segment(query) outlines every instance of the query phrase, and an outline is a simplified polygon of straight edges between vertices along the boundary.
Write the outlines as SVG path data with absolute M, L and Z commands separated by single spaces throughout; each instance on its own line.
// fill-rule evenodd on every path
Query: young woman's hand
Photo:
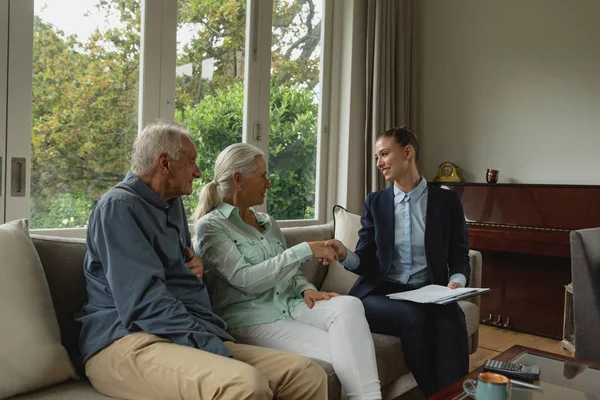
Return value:
M 449 282 L 448 287 L 448 288 L 453 289 L 460 288 L 463 286 L 460 283 L 452 281 L 453 282 Z
M 313 308 L 315 302 L 322 300 L 328 300 L 334 297 L 339 296 L 339 294 L 334 292 L 324 292 L 316 291 L 312 289 L 308 289 L 303 292 L 304 303 L 305 302 L 309 308 Z
M 345 245 L 340 241 L 336 239 L 332 239 L 325 242 L 325 245 L 332 247 L 335 252 L 336 252 L 337 258 L 338 259 L 342 261 L 346 259 L 347 255 L 347 250 Z
M 327 246 L 325 241 L 315 241 L 313 242 L 308 242 L 312 252 L 313 258 L 317 258 L 323 263 L 328 262 L 324 265 L 329 265 L 332 261 L 336 259 L 336 253 L 331 246 Z

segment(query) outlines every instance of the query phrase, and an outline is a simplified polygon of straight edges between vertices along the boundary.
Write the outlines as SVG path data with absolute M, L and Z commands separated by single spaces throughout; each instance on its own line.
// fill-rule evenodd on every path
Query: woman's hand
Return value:
M 460 288 L 463 286 L 460 283 L 456 282 L 452 282 L 454 281 L 450 282 L 449 281 L 448 288 L 453 289 Z
M 312 309 L 316 301 L 324 300 L 328 300 L 334 297 L 339 296 L 339 294 L 334 292 L 324 292 L 316 291 L 312 289 L 306 289 L 303 294 L 304 301 L 310 309 Z
M 201 280 L 203 279 L 203 261 L 198 257 L 195 254 L 190 248 L 185 248 L 185 255 L 188 261 L 184 264 Z
M 327 246 L 325 241 L 315 241 L 313 242 L 308 242 L 312 252 L 313 258 L 317 258 L 323 263 L 328 262 L 324 265 L 329 265 L 332 261 L 336 259 L 336 253 L 331 246 Z
M 345 245 L 340 241 L 336 239 L 332 239 L 325 242 L 325 246 L 330 246 L 336 253 L 338 259 L 342 261 L 346 260 L 347 254 L 347 250 Z

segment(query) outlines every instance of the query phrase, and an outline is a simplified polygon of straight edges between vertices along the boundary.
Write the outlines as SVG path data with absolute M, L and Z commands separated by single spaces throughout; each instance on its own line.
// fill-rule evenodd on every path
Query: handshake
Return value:
M 330 265 L 333 261 L 338 259 L 342 261 L 346 259 L 347 253 L 346 248 L 343 243 L 335 239 L 331 239 L 333 240 L 308 242 L 312 252 L 314 258 L 319 259 L 319 262 L 326 266 Z

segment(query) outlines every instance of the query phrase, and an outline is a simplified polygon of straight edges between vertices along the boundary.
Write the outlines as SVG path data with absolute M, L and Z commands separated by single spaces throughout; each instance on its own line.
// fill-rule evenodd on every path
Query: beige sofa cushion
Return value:
M 339 240 L 349 249 L 354 251 L 358 240 L 358 233 L 360 229 L 360 216 L 352 213 L 337 204 L 334 208 L 334 238 Z M 357 275 L 345 269 L 341 264 L 336 261 L 329 266 L 329 270 L 321 289 L 322 291 L 335 292 L 342 294 L 347 294 L 358 277 Z
M 350 212 L 344 208 L 338 205 L 336 205 L 333 210 L 334 218 L 334 237 L 342 242 L 346 247 L 352 251 L 354 251 L 358 242 L 359 236 L 359 231 L 361 227 L 361 223 L 360 220 L 361 216 Z
M 0 225 L 0 339 L 2 343 L 0 347 L 0 398 L 4 398 L 64 381 L 75 374 L 67 353 L 60 341 L 60 333 L 48 286 L 40 260 L 29 236 L 27 219 Z

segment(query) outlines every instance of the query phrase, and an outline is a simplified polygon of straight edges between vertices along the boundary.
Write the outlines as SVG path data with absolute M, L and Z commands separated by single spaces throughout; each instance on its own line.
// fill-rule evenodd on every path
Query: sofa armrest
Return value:
M 327 222 L 329 223 L 297 227 L 290 227 L 280 228 L 285 237 L 288 247 L 291 247 L 297 244 L 304 242 L 326 240 L 332 239 L 334 237 L 333 228 L 333 222 Z
M 470 250 L 469 253 L 471 269 L 471 274 L 469 282 L 469 287 L 481 288 L 482 278 L 482 256 L 480 252 L 475 250 Z M 480 305 L 480 296 L 476 296 L 466 300 L 473 303 L 479 307 Z
M 570 234 L 571 262 L 573 285 L 573 309 L 574 313 L 576 358 L 594 362 L 600 362 L 600 348 L 598 338 L 598 332 L 600 332 L 600 228 L 593 228 L 573 231 Z

